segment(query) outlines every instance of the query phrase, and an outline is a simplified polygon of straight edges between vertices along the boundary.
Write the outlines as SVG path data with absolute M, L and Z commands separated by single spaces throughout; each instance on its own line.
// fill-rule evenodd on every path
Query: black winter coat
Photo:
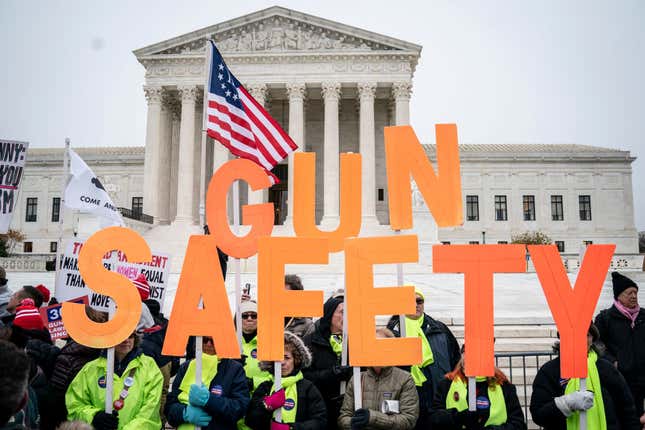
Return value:
M 461 354 L 459 345 L 456 339 L 448 327 L 441 322 L 434 319 L 428 315 L 424 313 L 424 320 L 422 325 L 422 329 L 429 343 L 433 353 L 434 359 L 434 363 L 421 369 L 428 380 L 419 388 L 418 386 L 421 418 L 432 409 L 432 405 L 436 390 L 440 382 L 445 379 L 445 374 L 453 370 L 461 358 Z M 388 322 L 387 327 L 394 332 L 395 336 L 400 337 L 400 326 L 399 315 L 394 315 Z M 403 366 L 402 369 L 409 371 L 410 367 Z
M 627 317 L 620 313 L 616 307 L 612 307 L 601 311 L 596 318 L 595 323 L 600 333 L 601 340 L 605 345 L 607 350 L 605 355 L 606 359 L 612 362 L 617 361 L 619 370 L 623 375 L 629 384 L 645 385 L 645 309 L 641 308 L 636 320 L 634 328 L 631 328 L 631 322 Z
M 608 360 L 598 359 L 596 363 L 599 375 L 607 424 L 607 430 L 641 430 L 631 394 L 623 377 Z M 560 358 L 558 357 L 543 365 L 539 370 L 534 380 L 530 408 L 533 421 L 547 430 L 566 430 L 566 419 L 555 404 L 554 398 L 564 395 L 566 384 L 560 377 Z
M 295 430 L 321 430 L 326 428 L 327 421 L 327 415 L 324 401 L 318 389 L 311 382 L 306 379 L 302 379 L 296 383 L 297 395 L 297 402 L 296 421 L 293 425 Z M 247 426 L 254 430 L 269 430 L 272 416 L 272 413 L 265 409 L 263 403 L 263 398 L 271 393 L 272 382 L 268 381 L 259 385 L 253 394 L 246 418 L 245 422 Z
M 51 343 L 43 341 L 39 339 L 31 339 L 27 341 L 26 350 L 31 359 L 41 368 L 47 378 L 51 378 L 57 358 L 60 352 L 60 349 Z
M 228 359 L 219 360 L 216 377 L 210 382 L 209 388 L 211 392 L 210 397 L 204 409 L 213 419 L 207 427 L 201 427 L 206 430 L 237 430 L 237 421 L 245 416 L 249 404 L 250 398 L 247 382 L 243 367 L 236 361 Z M 180 392 L 180 386 L 190 362 L 186 361 L 179 369 L 172 385 L 172 391 L 168 393 L 165 409 L 165 414 L 171 426 L 177 427 L 184 422 L 183 413 L 186 406 L 177 399 Z M 221 393 L 215 394 L 211 390 L 217 386 L 221 389 Z
M 339 303 L 343 302 L 343 298 L 331 298 L 324 304 L 324 316 L 316 322 L 314 331 L 302 340 L 312 353 L 312 364 L 307 368 L 302 370 L 304 378 L 312 382 L 319 390 L 324 400 L 327 411 L 327 429 L 337 429 L 337 421 L 344 397 L 340 394 L 340 387 L 341 381 L 347 381 L 351 376 L 351 372 L 344 376 L 342 374 L 336 375 L 332 368 L 341 364 L 338 356 L 333 350 L 329 340 L 331 335 L 330 328 L 331 317 Z
M 445 378 L 438 385 L 433 402 L 432 412 L 430 419 L 433 430 L 462 430 L 455 422 L 456 409 L 446 409 L 446 399 L 449 393 L 452 380 Z M 515 385 L 508 383 L 501 385 L 506 407 L 507 419 L 506 423 L 502 425 L 483 427 L 488 417 L 487 415 L 483 416 L 482 425 L 476 429 L 505 430 L 524 430 L 527 428 L 521 406 L 517 395 Z M 477 390 L 478 396 L 482 395 L 488 398 L 488 381 L 477 382 Z

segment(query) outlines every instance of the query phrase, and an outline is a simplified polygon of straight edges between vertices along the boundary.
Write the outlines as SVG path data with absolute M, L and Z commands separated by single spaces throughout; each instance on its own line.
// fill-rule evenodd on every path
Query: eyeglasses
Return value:
M 255 313 L 243 313 L 241 316 L 242 319 L 249 319 L 253 320 L 257 319 L 257 314 Z
M 417 305 L 424 304 L 424 299 L 418 298 L 417 297 L 416 302 Z

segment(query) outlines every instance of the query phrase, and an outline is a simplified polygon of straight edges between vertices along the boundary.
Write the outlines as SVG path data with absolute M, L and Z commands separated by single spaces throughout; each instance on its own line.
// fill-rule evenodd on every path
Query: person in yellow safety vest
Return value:
M 261 370 L 257 358 L 257 326 L 258 322 L 257 303 L 248 296 L 242 298 L 240 309 L 242 324 L 242 352 L 244 365 L 244 369 L 249 385 L 249 399 L 258 383 L 271 376 L 269 372 Z M 238 430 L 250 430 L 244 423 L 243 418 L 238 421 Z
M 246 425 L 254 430 L 322 430 L 326 428 L 327 413 L 324 401 L 320 392 L 313 383 L 303 377 L 301 369 L 308 367 L 311 363 L 312 358 L 311 353 L 302 340 L 296 335 L 287 331 L 284 334 L 284 359 L 281 363 L 281 389 L 274 391 L 273 373 L 258 385 L 252 397 L 245 421 Z M 273 368 L 273 362 L 261 362 L 260 367 L 267 371 Z
M 65 398 L 69 420 L 80 420 L 92 424 L 96 430 L 158 430 L 161 426 L 159 408 L 163 381 L 163 377 L 154 360 L 144 355 L 138 347 L 141 339 L 136 332 L 115 347 L 115 357 L 113 387 L 113 413 L 105 413 L 105 397 L 107 362 L 105 353 L 100 357 L 87 363 L 79 372 L 68 387 Z
M 168 395 L 165 412 L 169 424 L 181 430 L 194 429 L 197 425 L 206 430 L 235 430 L 237 421 L 245 415 L 250 400 L 247 381 L 241 364 L 235 360 L 217 358 L 216 349 L 211 337 L 202 337 L 202 373 L 201 384 L 196 384 L 196 364 L 194 359 L 186 362 L 181 365 L 173 382 L 171 391 Z
M 588 375 L 586 379 L 586 391 L 580 391 L 580 382 L 579 378 L 563 379 L 560 373 L 560 358 L 558 357 L 544 364 L 538 371 L 534 380 L 530 406 L 531 415 L 534 422 L 547 430 L 580 430 L 580 412 L 586 411 L 587 430 L 641 430 L 632 395 L 624 378 L 611 362 L 602 358 L 604 346 L 598 342 L 600 335 L 595 325 L 591 324 L 587 333 L 588 353 Z M 561 346 L 557 341 L 553 348 L 558 354 Z
M 469 411 L 468 384 L 468 379 L 465 375 L 464 348 L 462 346 L 462 357 L 452 372 L 448 373 L 438 386 L 433 403 L 433 409 L 430 419 L 432 430 L 490 429 L 501 430 L 526 430 L 527 426 L 524 420 L 524 416 L 515 388 L 500 369 L 495 367 L 494 377 L 476 377 L 476 411 Z
M 257 357 L 257 326 L 258 322 L 257 303 L 252 300 L 241 301 L 240 309 L 242 324 L 242 353 L 244 357 L 244 370 L 248 379 L 252 380 L 257 377 L 265 377 L 270 374 L 264 371 L 259 368 Z

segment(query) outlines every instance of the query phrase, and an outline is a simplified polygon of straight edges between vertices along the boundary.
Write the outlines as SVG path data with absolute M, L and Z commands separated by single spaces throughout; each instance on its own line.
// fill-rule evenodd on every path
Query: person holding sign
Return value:
M 495 368 L 495 375 L 491 377 L 476 377 L 476 411 L 468 411 L 468 379 L 465 375 L 465 360 L 464 347 L 462 347 L 462 358 L 452 372 L 448 373 L 439 384 L 434 398 L 431 419 L 432 428 L 440 430 L 482 429 L 513 430 L 526 430 L 527 426 L 524 420 L 524 416 L 515 388 L 499 368 Z
M 70 384 L 65 397 L 69 420 L 80 420 L 92 424 L 96 430 L 158 430 L 161 426 L 159 408 L 163 379 L 162 375 L 153 359 L 144 355 L 138 347 L 140 339 L 135 331 L 126 340 L 115 346 L 115 356 L 113 390 L 113 413 L 104 412 L 107 363 L 106 357 L 102 356 L 86 364 Z
M 180 367 L 172 385 L 172 391 L 168 394 L 165 411 L 169 424 L 182 430 L 191 429 L 197 426 L 210 430 L 235 430 L 237 421 L 244 417 L 250 400 L 247 382 L 242 365 L 235 360 L 218 358 L 212 338 L 204 336 L 202 340 L 202 362 L 201 385 L 196 385 L 196 363 L 194 359 L 186 362 Z
M 544 364 L 539 370 L 534 380 L 530 408 L 533 421 L 547 430 L 577 430 L 580 426 L 580 411 L 586 411 L 587 429 L 603 429 L 640 430 L 632 396 L 623 377 L 610 362 L 598 356 L 604 351 L 602 345 L 598 344 L 599 333 L 595 325 L 591 324 L 587 333 L 588 355 L 588 375 L 586 379 L 587 391 L 580 391 L 580 379 L 562 379 L 560 375 L 560 356 Z M 553 348 L 559 353 L 559 341 Z
M 634 398 L 637 414 L 641 416 L 644 412 L 645 394 L 645 309 L 639 306 L 638 299 L 638 285 L 627 277 L 612 271 L 612 279 L 614 298 L 614 302 L 611 307 L 600 312 L 596 318 L 595 323 L 600 333 L 600 338 L 607 348 L 606 358 L 614 364 L 625 378 Z
M 419 401 L 414 381 L 409 373 L 396 367 L 371 367 L 361 373 L 361 400 L 362 408 L 355 410 L 354 385 L 351 380 L 347 387 L 338 422 L 340 429 L 350 430 L 412 430 L 415 426 L 419 413 Z M 376 338 L 393 338 L 394 334 L 387 328 L 376 329 Z
M 326 426 L 326 411 L 324 401 L 318 389 L 308 380 L 304 378 L 301 369 L 308 367 L 312 360 L 311 354 L 301 339 L 293 333 L 286 331 L 284 335 L 284 359 L 281 364 L 281 388 L 274 392 L 273 375 L 269 374 L 267 380 L 259 385 L 253 395 L 245 421 L 246 425 L 254 430 L 323 430 Z M 261 369 L 268 371 L 273 368 L 273 362 L 260 362 Z M 281 421 L 275 420 L 276 412 L 279 408 L 281 415 Z
M 415 291 L 416 301 L 416 310 L 415 314 L 405 316 L 405 327 L 407 337 L 419 337 L 422 341 L 422 362 L 410 367 L 410 372 L 415 382 L 419 396 L 420 413 L 416 428 L 421 429 L 427 428 L 433 400 L 438 384 L 444 379 L 444 375 L 454 369 L 461 357 L 459 345 L 455 337 L 446 325 L 434 319 L 424 312 L 425 297 L 418 287 Z M 396 315 L 391 317 L 387 326 L 396 336 L 400 336 L 400 317 Z
M 312 353 L 312 365 L 303 371 L 304 376 L 315 384 L 325 400 L 327 411 L 327 426 L 331 429 L 337 428 L 337 421 L 343 400 L 340 387 L 342 381 L 348 381 L 352 374 L 352 367 L 341 364 L 342 348 L 343 325 L 344 297 L 336 295 L 326 301 L 323 307 L 323 317 L 316 321 L 314 331 L 303 339 L 305 344 Z

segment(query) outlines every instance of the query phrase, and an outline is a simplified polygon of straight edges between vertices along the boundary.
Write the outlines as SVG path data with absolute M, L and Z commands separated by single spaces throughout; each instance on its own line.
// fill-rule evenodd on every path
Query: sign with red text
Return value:
M 90 307 L 102 311 L 109 311 L 110 297 L 92 291 L 85 285 L 78 268 L 78 257 L 84 242 L 72 241 L 67 245 L 65 252 L 60 260 L 56 278 L 56 284 L 55 295 L 59 302 L 69 301 L 87 295 Z M 162 308 L 168 283 L 170 264 L 170 255 L 163 253 L 157 253 L 153 252 L 151 261 L 143 264 L 129 263 L 125 254 L 119 251 L 114 251 L 103 256 L 103 264 L 106 269 L 120 273 L 133 281 L 141 272 L 145 275 L 150 287 L 150 299 L 156 300 Z
M 64 326 L 61 311 L 62 303 L 57 304 L 42 308 L 39 311 L 44 324 L 50 334 L 52 341 L 59 339 L 67 338 L 68 334 Z M 72 301 L 76 303 L 88 304 L 88 299 L 86 296 Z

